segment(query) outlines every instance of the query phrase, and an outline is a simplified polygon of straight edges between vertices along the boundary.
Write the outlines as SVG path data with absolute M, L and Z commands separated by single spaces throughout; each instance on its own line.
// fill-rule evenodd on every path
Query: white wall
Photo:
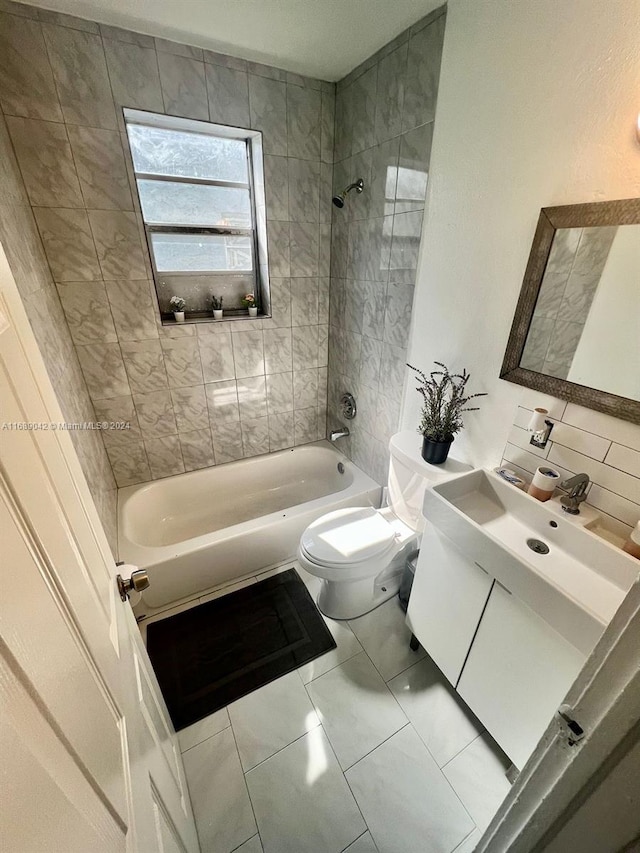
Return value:
M 640 400 L 640 225 L 619 226 L 610 249 L 608 257 L 567 377 L 570 381 Z M 602 346 L 603 339 L 607 341 L 606 346 Z
M 434 359 L 471 370 L 473 389 L 487 391 L 490 396 L 481 401 L 483 411 L 468 416 L 468 427 L 456 441 L 453 453 L 479 466 L 499 463 L 520 402 L 531 407 L 531 393 L 498 378 L 499 371 L 539 211 L 544 206 L 640 196 L 640 147 L 634 133 L 640 102 L 640 20 L 637 0 L 616 0 L 608 5 L 596 0 L 449 0 L 428 196 L 408 361 L 428 369 Z M 407 383 L 401 424 L 407 429 L 418 425 L 419 398 Z M 617 426 L 640 451 L 640 428 L 598 415 L 600 433 Z

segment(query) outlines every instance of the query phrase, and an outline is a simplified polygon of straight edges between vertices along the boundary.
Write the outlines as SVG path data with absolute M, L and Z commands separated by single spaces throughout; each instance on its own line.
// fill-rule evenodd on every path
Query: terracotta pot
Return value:
M 423 436 L 422 457 L 428 464 L 437 465 L 443 464 L 446 460 L 452 443 L 454 439 L 453 435 L 445 441 L 435 441 L 427 436 Z

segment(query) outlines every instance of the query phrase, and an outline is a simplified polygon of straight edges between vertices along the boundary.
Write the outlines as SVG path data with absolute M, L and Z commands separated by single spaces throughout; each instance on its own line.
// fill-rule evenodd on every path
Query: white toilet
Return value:
M 404 431 L 393 436 L 390 441 L 390 466 L 388 482 L 388 506 L 378 509 L 367 507 L 345 508 L 326 514 L 308 526 L 301 536 L 297 556 L 302 568 L 323 580 L 318 597 L 318 608 L 328 617 L 340 620 L 356 618 L 374 609 L 397 594 L 407 557 L 418 548 L 424 523 L 422 509 L 424 492 L 427 487 L 468 470 L 469 466 L 452 459 L 439 466 L 428 465 L 421 457 L 421 437 L 416 431 Z

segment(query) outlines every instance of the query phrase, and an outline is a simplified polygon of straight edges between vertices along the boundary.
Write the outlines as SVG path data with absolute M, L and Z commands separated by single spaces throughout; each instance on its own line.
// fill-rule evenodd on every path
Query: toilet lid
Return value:
M 323 516 L 308 527 L 301 537 L 301 546 L 312 559 L 321 564 L 338 565 L 358 563 L 378 556 L 388 548 L 394 539 L 395 532 L 391 525 L 372 507 L 336 510 Z

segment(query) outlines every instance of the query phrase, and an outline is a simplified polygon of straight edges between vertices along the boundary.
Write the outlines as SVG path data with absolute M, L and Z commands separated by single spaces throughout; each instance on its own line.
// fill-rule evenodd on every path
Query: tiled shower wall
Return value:
M 335 193 L 362 176 L 366 187 L 361 195 L 351 192 L 343 209 L 333 210 L 330 305 L 328 429 L 348 425 L 351 437 L 339 440 L 339 447 L 380 483 L 386 482 L 389 456 L 388 440 L 398 427 L 418 254 L 420 243 L 446 13 L 442 7 L 395 39 L 337 84 L 334 189 Z M 339 399 L 347 391 L 355 395 L 359 412 L 353 421 L 343 420 Z
M 57 325 L 60 347 L 43 351 L 53 374 L 70 371 L 78 358 L 98 420 L 129 420 L 131 430 L 103 435 L 116 482 L 122 486 L 313 441 L 325 435 L 329 293 L 330 213 L 335 85 L 211 52 L 11 2 L 0 15 L 0 101 L 72 341 L 65 339 L 64 322 Z M 121 116 L 122 106 L 258 129 L 263 132 L 271 286 L 272 318 L 169 327 L 160 324 Z M 54 288 L 47 297 L 60 311 Z
M 74 348 L 56 289 L 47 262 L 29 201 L 12 148 L 4 118 L 0 115 L 0 239 L 42 354 L 65 420 L 72 423 L 93 422 L 95 413 Z M 102 439 L 98 432 L 72 430 L 70 434 L 112 550 L 116 555 L 116 485 Z

